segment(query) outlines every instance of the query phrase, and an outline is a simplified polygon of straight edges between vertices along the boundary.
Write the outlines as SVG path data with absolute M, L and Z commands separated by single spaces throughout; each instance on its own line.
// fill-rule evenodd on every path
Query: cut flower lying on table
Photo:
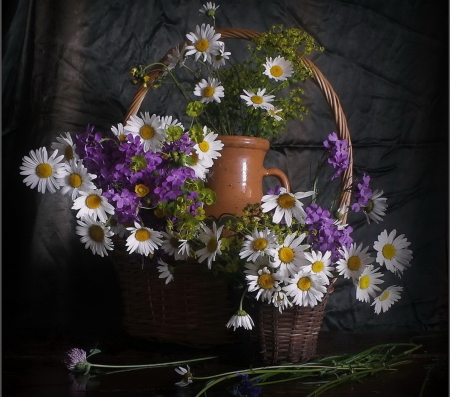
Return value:
M 282 97 L 283 89 L 308 77 L 310 72 L 294 52 L 302 45 L 304 54 L 318 48 L 307 34 L 295 29 L 279 31 L 275 28 L 258 38 L 250 48 L 250 59 L 234 65 L 213 26 L 203 25 L 187 35 L 191 44 L 179 47 L 169 54 L 165 63 L 155 65 L 163 70 L 161 79 L 151 84 L 160 85 L 168 79 L 178 86 L 187 99 L 186 115 L 190 117 L 190 126 L 172 116 L 143 113 L 131 116 L 125 125 L 113 125 L 110 132 L 101 133 L 89 125 L 85 132 L 73 136 L 69 133 L 61 135 L 52 145 L 50 155 L 44 146 L 24 157 L 21 172 L 27 185 L 43 193 L 60 191 L 67 199 L 77 218 L 76 232 L 85 246 L 102 257 L 114 249 L 114 238 L 125 239 L 128 252 L 142 261 L 142 266 L 155 266 L 166 283 L 177 282 L 177 266 L 192 266 L 192 260 L 203 264 L 214 273 L 234 277 L 234 284 L 242 293 L 238 310 L 226 325 L 230 327 L 251 329 L 255 324 L 243 307 L 245 293 L 282 311 L 294 306 L 314 306 L 322 300 L 332 279 L 341 276 L 354 282 L 357 300 L 372 304 L 377 314 L 384 312 L 400 299 L 402 287 L 394 285 L 381 289 L 383 268 L 400 277 L 410 264 L 412 255 L 407 238 L 395 230 L 383 231 L 373 245 L 377 257 L 351 238 L 352 227 L 342 221 L 349 210 L 364 213 L 369 224 L 381 222 L 387 207 L 382 191 L 372 191 L 368 174 L 350 185 L 354 201 L 350 208 L 336 208 L 336 195 L 327 196 L 319 185 L 319 175 L 331 171 L 325 180 L 329 182 L 340 176 L 349 166 L 348 143 L 332 132 L 324 143 L 324 156 L 309 190 L 295 193 L 276 187 L 263 196 L 260 203 L 247 205 L 242 214 L 217 220 L 209 218 L 204 211 L 216 200 L 215 192 L 207 187 L 209 173 L 223 146 L 219 136 L 241 133 L 250 136 L 270 137 L 284 130 L 287 121 L 300 118 L 306 111 L 299 97 L 301 88 L 295 88 Z M 146 67 L 139 67 L 131 71 L 136 80 L 148 85 Z M 190 86 L 177 80 L 175 72 L 179 70 L 190 72 L 194 80 Z M 213 3 L 202 13 L 213 18 L 217 9 Z

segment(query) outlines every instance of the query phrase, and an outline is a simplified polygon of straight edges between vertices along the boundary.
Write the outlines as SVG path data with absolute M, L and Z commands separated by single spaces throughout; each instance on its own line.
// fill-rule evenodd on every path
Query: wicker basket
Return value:
M 184 328 L 197 332 L 205 330 L 195 342 L 200 344 L 206 340 L 217 343 L 231 341 L 222 328 L 228 319 L 227 309 L 223 304 L 219 284 L 218 280 L 208 279 L 218 284 L 208 284 L 207 278 L 213 276 L 202 275 L 205 284 L 204 299 L 188 306 L 189 310 L 184 311 L 181 318 L 179 304 L 181 297 L 186 294 L 194 294 L 199 288 L 187 289 L 191 281 L 184 279 L 183 285 L 187 292 L 181 292 L 178 285 L 173 287 L 169 285 L 150 286 L 153 282 L 149 274 L 139 266 L 132 271 L 125 265 L 118 264 L 117 268 L 121 279 L 125 306 L 125 327 L 130 334 L 155 339 L 192 344 L 183 339 Z M 298 307 L 286 310 L 282 314 L 272 306 L 265 305 L 260 307 L 257 322 L 259 329 L 257 340 L 262 349 L 261 352 L 265 361 L 273 363 L 283 361 L 293 362 L 306 361 L 315 355 L 318 333 L 322 323 L 326 302 L 332 290 L 332 285 L 320 304 L 313 308 L 302 308 Z M 312 72 L 314 81 L 321 91 L 330 107 L 339 139 L 345 139 L 349 144 L 349 161 L 352 165 L 353 157 L 350 135 L 347 125 L 347 121 L 338 98 L 332 86 L 310 59 L 299 54 L 303 62 Z M 136 92 L 125 118 L 125 123 L 130 116 L 136 114 L 152 84 L 164 71 L 162 66 L 156 65 L 146 74 L 149 78 L 145 88 L 142 84 Z M 262 34 L 251 29 L 226 28 L 215 31 L 223 38 L 251 40 Z M 342 173 L 342 191 L 339 202 L 339 207 L 345 205 L 349 207 L 351 196 L 349 187 L 353 180 L 352 166 Z M 214 322 L 218 321 L 221 325 L 216 333 L 207 330 L 196 322 L 210 321 L 211 329 L 215 328 Z M 159 62 L 164 65 L 171 48 Z M 136 283 L 132 292 L 126 290 Z M 165 321 L 156 319 L 156 310 L 158 310 L 158 316 Z M 170 308 L 179 308 L 173 313 Z M 347 213 L 343 218 L 343 224 L 346 220 Z M 190 276 L 180 274 L 180 278 Z M 179 49 L 185 43 L 179 43 Z M 173 298 L 168 297 L 173 293 Z M 122 274 L 125 270 L 128 274 Z

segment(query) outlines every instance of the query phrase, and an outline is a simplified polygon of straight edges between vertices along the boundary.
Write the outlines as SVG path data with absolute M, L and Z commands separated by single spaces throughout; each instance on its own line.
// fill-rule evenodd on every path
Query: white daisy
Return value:
M 86 168 L 83 165 L 81 160 L 79 161 L 72 159 L 68 163 L 64 163 L 63 168 L 60 173 L 60 177 L 58 178 L 58 182 L 61 188 L 61 192 L 63 195 L 67 194 L 71 195 L 72 200 L 75 200 L 79 195 L 80 191 L 94 190 L 97 188 L 92 181 L 93 179 L 97 178 L 97 175 L 88 173 Z
M 224 88 L 219 80 L 215 78 L 208 77 L 208 82 L 204 78 L 195 86 L 194 91 L 194 95 L 201 97 L 200 102 L 203 103 L 209 103 L 213 101 L 220 103 L 221 102 L 220 98 L 224 96 Z
M 371 305 L 375 306 L 374 310 L 377 315 L 382 311 L 385 312 L 397 301 L 401 298 L 400 293 L 403 289 L 402 287 L 394 286 L 390 286 L 380 293 L 380 295 L 375 298 Z
M 111 130 L 113 133 L 119 140 L 121 142 L 125 141 L 127 137 L 127 134 L 122 123 L 120 123 L 116 126 L 118 127 L 113 126 L 112 125 Z
M 277 114 L 283 110 L 274 107 L 272 108 L 267 108 L 267 111 L 269 115 L 273 118 L 278 121 L 281 121 L 282 119 L 282 117 Z
M 278 56 L 274 59 L 270 58 L 266 58 L 266 63 L 264 64 L 265 70 L 263 74 L 267 75 L 268 77 L 277 81 L 283 81 L 289 79 L 293 74 L 293 67 L 290 61 L 286 60 L 284 57 Z
M 237 328 L 242 327 L 245 329 L 251 330 L 254 325 L 252 318 L 248 315 L 246 311 L 245 311 L 241 309 L 237 311 L 235 315 L 234 314 L 226 325 L 227 328 L 233 327 L 234 332 Z
M 208 130 L 206 126 L 203 129 L 204 134 L 206 134 L 202 142 L 195 144 L 194 148 L 200 160 L 204 161 L 205 167 L 211 167 L 213 164 L 213 160 L 222 156 L 219 152 L 223 147 L 224 145 L 221 140 L 216 140 L 218 135 Z
M 72 209 L 79 210 L 76 216 L 77 218 L 81 218 L 86 215 L 90 215 L 99 220 L 103 222 L 107 221 L 107 214 L 114 214 L 114 207 L 108 203 L 107 199 L 102 195 L 102 189 L 94 190 L 83 191 L 79 191 L 79 196 L 75 199 L 73 204 Z
M 274 306 L 274 307 L 278 308 L 280 313 L 284 310 L 288 308 L 293 306 L 292 302 L 289 300 L 285 292 L 279 286 L 278 288 L 275 292 L 274 290 L 272 297 L 272 301 L 271 301 Z
M 159 152 L 166 137 L 164 130 L 162 127 L 160 117 L 153 114 L 150 118 L 149 112 L 146 112 L 141 114 L 141 118 L 135 115 L 131 115 L 129 120 L 124 128 L 125 132 L 130 133 L 134 136 L 139 136 L 141 142 L 144 146 L 144 152 L 151 150 L 154 152 Z
M 160 232 L 164 238 L 161 244 L 161 248 L 168 254 L 174 257 L 175 260 L 183 260 L 189 257 L 184 251 L 180 253 L 180 240 L 170 229 L 166 228 L 166 232 Z
M 379 191 L 375 190 L 372 194 L 368 201 L 369 201 L 369 205 L 366 207 L 362 207 L 364 213 L 365 213 L 368 224 L 370 224 L 370 219 L 374 220 L 378 225 L 379 221 L 383 221 L 382 217 L 385 216 L 385 212 L 387 207 L 386 198 L 380 197 L 383 193 L 383 190 Z
M 272 258 L 272 266 L 280 269 L 279 270 L 280 278 L 284 279 L 291 275 L 295 275 L 302 266 L 308 265 L 308 262 L 305 258 L 303 250 L 310 248 L 308 244 L 301 245 L 301 244 L 307 234 L 304 233 L 297 237 L 295 233 L 291 234 L 286 236 L 283 244 L 277 246 L 276 248 L 272 250 L 270 254 Z
M 378 237 L 378 241 L 375 241 L 373 248 L 377 251 L 377 255 L 376 260 L 381 266 L 385 265 L 388 270 L 398 275 L 402 274 L 404 269 L 410 266 L 410 261 L 412 258 L 412 251 L 407 248 L 410 244 L 404 236 L 403 234 L 396 237 L 396 231 L 395 229 L 388 235 L 385 229 Z
M 385 282 L 379 279 L 384 275 L 375 269 L 371 264 L 365 267 L 363 272 L 359 278 L 357 283 L 356 296 L 357 299 L 363 302 L 370 302 L 370 296 L 375 298 L 376 292 L 382 290 L 376 285 Z
M 222 230 L 224 226 L 223 225 L 218 228 L 215 222 L 213 224 L 213 230 L 209 229 L 206 225 L 202 224 L 203 233 L 199 234 L 199 238 L 205 245 L 205 247 L 195 252 L 197 256 L 199 256 L 198 263 L 202 263 L 206 258 L 208 263 L 208 268 L 210 269 L 213 261 L 214 261 L 217 254 L 221 256 L 221 249 L 220 251 L 221 242 L 220 237 Z
M 182 367 L 175 368 L 175 370 L 179 375 L 183 376 L 183 380 L 179 382 L 176 383 L 176 385 L 181 386 L 186 386 L 193 382 L 192 379 L 193 375 L 190 371 L 190 369 L 189 365 L 186 365 L 186 369 Z
M 246 106 L 253 106 L 253 108 L 261 108 L 266 109 L 274 107 L 271 103 L 275 97 L 274 95 L 264 95 L 266 90 L 265 88 L 263 89 L 258 89 L 256 93 L 252 91 L 243 90 L 246 95 L 240 95 L 241 98 L 246 101 Z
M 41 147 L 35 151 L 30 151 L 29 156 L 24 156 L 22 159 L 22 166 L 20 166 L 21 171 L 20 175 L 27 175 L 23 182 L 32 189 L 37 186 L 38 192 L 45 193 L 47 188 L 50 193 L 54 193 L 60 188 L 57 179 L 63 166 L 60 162 L 64 156 L 62 155 L 56 157 L 59 151 L 55 150 L 49 158 L 45 147 Z
M 157 249 L 160 244 L 161 246 L 161 233 L 152 229 L 146 227 L 135 222 L 133 227 L 126 228 L 131 232 L 130 236 L 126 239 L 126 245 L 128 248 L 130 254 L 136 251 L 138 253 L 147 256 L 154 253 L 155 249 Z
M 319 303 L 322 299 L 327 290 L 322 278 L 305 270 L 301 270 L 287 281 L 287 285 L 282 288 L 286 293 L 288 297 L 291 297 L 292 303 L 297 305 L 306 307 L 308 306 L 313 307 Z
M 242 245 L 239 255 L 241 259 L 248 258 L 247 261 L 254 261 L 260 256 L 269 254 L 269 252 L 275 248 L 277 244 L 277 237 L 271 230 L 266 227 L 263 231 L 258 231 L 256 226 L 252 235 L 246 235 L 245 238 L 246 239 Z
M 104 225 L 103 223 L 96 220 L 93 216 L 88 215 L 77 221 L 78 225 L 76 228 L 76 234 L 81 235 L 81 242 L 85 244 L 85 249 L 90 248 L 94 254 L 97 254 L 101 256 L 108 255 L 106 250 L 113 250 L 113 244 L 110 238 L 113 234 L 109 227 Z
M 178 251 L 181 256 L 188 258 L 191 256 L 191 248 L 188 240 L 184 239 L 180 239 L 179 242 L 179 251 Z
M 127 231 L 127 230 L 123 224 L 118 222 L 115 216 L 109 218 L 109 225 L 111 229 L 112 232 L 116 235 L 122 238 L 126 235 Z
M 200 13 L 204 14 L 208 17 L 215 18 L 215 11 L 219 8 L 219 4 L 217 7 L 214 2 L 207 2 L 207 3 L 203 5 L 201 9 L 199 9 Z
M 79 156 L 75 153 L 76 146 L 73 142 L 70 132 L 66 132 L 65 135 L 63 134 L 56 138 L 57 142 L 53 142 L 51 145 L 51 150 L 58 150 L 59 154 L 64 156 L 65 161 L 69 161 L 72 159 L 79 159 Z
M 375 260 L 367 252 L 369 247 L 362 249 L 362 242 L 357 248 L 355 243 L 352 243 L 349 249 L 344 246 L 339 252 L 342 258 L 338 260 L 336 265 L 336 270 L 347 279 L 352 279 L 354 283 L 356 283 L 367 265 L 371 264 Z
M 172 281 L 174 280 L 173 272 L 174 270 L 173 266 L 171 266 L 165 262 L 160 259 L 159 258 L 158 263 L 161 266 L 157 266 L 157 268 L 160 273 L 159 278 L 164 278 L 166 279 L 165 284 L 167 284 Z
M 311 263 L 303 267 L 302 269 L 307 270 L 323 278 L 325 284 L 329 284 L 329 278 L 333 278 L 332 270 L 333 272 L 334 268 L 331 264 L 331 251 L 326 251 L 324 255 L 319 251 L 313 251 L 309 252 L 304 252 L 305 259 Z
M 194 55 L 196 61 L 201 57 L 203 57 L 203 61 L 210 61 L 212 55 L 215 55 L 218 51 L 221 42 L 217 40 L 222 36 L 216 33 L 213 27 L 209 25 L 202 24 L 200 28 L 197 24 L 195 33 L 191 32 L 186 35 L 187 39 L 192 43 L 186 47 L 186 56 Z
M 224 48 L 224 43 L 221 43 L 221 45 L 219 45 L 217 54 L 213 55 L 212 54 L 211 60 L 212 66 L 214 69 L 218 69 L 223 66 L 224 66 L 226 62 L 231 54 L 230 52 L 226 52 Z
M 245 268 L 244 273 L 246 274 L 257 275 L 259 270 L 263 269 L 264 267 L 273 268 L 268 256 L 260 256 L 253 262 L 246 262 L 245 264 Z
M 185 60 L 185 56 L 186 46 L 184 43 L 181 45 L 177 46 L 168 54 L 167 55 L 167 59 L 165 63 L 169 71 L 173 69 L 178 65 L 183 65 Z
M 161 126 L 162 129 L 165 130 L 169 127 L 173 126 L 182 128 L 184 132 L 184 127 L 182 123 L 177 119 L 172 117 L 173 116 L 165 116 L 160 118 Z
M 189 158 L 186 165 L 191 168 L 195 171 L 195 176 L 201 180 L 205 180 L 208 170 L 211 166 L 211 162 L 212 160 L 207 157 L 203 157 L 201 161 L 198 154 L 194 152 L 192 152 L 189 156 Z
M 300 199 L 314 195 L 314 191 L 304 192 L 298 192 L 294 194 L 287 191 L 285 188 L 281 187 L 279 195 L 264 195 L 261 200 L 262 204 L 262 211 L 265 213 L 275 209 L 275 212 L 273 216 L 273 222 L 279 224 L 283 219 L 289 227 L 292 223 L 292 216 L 300 222 L 302 222 L 306 216 L 303 205 L 300 201 Z
M 257 301 L 261 296 L 261 301 L 266 301 L 270 302 L 272 298 L 273 293 L 279 286 L 279 281 L 276 276 L 269 267 L 265 267 L 260 269 L 254 274 L 247 274 L 246 278 L 248 285 L 248 291 L 251 292 L 258 291 L 256 297 Z

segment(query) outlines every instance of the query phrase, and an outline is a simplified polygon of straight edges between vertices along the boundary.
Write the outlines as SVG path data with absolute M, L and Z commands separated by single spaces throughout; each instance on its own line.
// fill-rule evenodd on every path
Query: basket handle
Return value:
M 313 62 L 304 56 L 299 54 L 303 63 L 310 69 L 313 75 L 313 80 L 320 89 L 326 100 L 331 110 L 336 126 L 339 139 L 345 139 L 348 143 L 349 166 L 342 174 L 342 191 L 338 206 L 346 205 L 346 211 L 342 219 L 342 223 L 346 222 L 349 207 L 351 198 L 351 192 L 350 188 L 353 181 L 353 156 L 350 133 L 348 128 L 347 121 L 338 97 L 332 86 Z M 125 118 L 125 122 L 133 115 L 137 113 L 151 85 L 164 71 L 163 65 L 156 65 L 150 69 L 147 75 L 149 79 L 147 83 L 147 88 L 141 85 L 136 92 L 132 100 Z M 216 30 L 223 38 L 251 40 L 261 36 L 260 32 L 251 29 L 237 28 L 222 28 Z M 172 50 L 171 48 L 159 62 L 160 64 L 164 64 L 167 59 L 168 55 Z M 184 43 L 184 41 L 177 46 L 180 50 Z

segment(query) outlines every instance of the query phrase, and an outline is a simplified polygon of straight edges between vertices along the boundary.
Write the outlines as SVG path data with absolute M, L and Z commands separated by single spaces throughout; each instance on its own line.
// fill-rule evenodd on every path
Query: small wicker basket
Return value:
M 176 277 L 183 280 L 182 284 L 165 285 L 154 273 L 136 264 L 130 266 L 128 255 L 116 250 L 116 267 L 122 287 L 124 306 L 124 327 L 132 335 L 148 339 L 172 342 L 196 346 L 230 343 L 233 339 L 224 326 L 234 311 L 227 306 L 228 300 L 226 286 L 212 275 L 202 272 L 197 266 L 187 267 L 185 273 L 180 273 Z M 270 363 L 307 361 L 315 355 L 318 335 L 322 323 L 326 302 L 333 289 L 332 284 L 322 302 L 313 308 L 297 307 L 285 310 L 280 314 L 277 308 L 269 305 L 261 305 L 258 316 L 255 322 L 259 328 L 257 339 L 260 346 L 263 360 Z M 353 157 L 350 135 L 340 101 L 331 85 L 312 61 L 299 54 L 304 63 L 312 72 L 314 81 L 320 89 L 330 107 L 339 139 L 345 139 L 349 144 L 349 161 L 352 165 Z M 138 89 L 126 114 L 125 123 L 131 115 L 136 114 L 152 84 L 164 71 L 162 66 L 156 65 L 147 72 L 149 79 L 145 88 L 142 84 Z M 262 34 L 251 29 L 226 28 L 215 31 L 223 38 L 251 40 Z M 342 191 L 339 202 L 339 207 L 345 205 L 349 207 L 351 196 L 350 189 L 353 179 L 352 166 L 342 173 Z M 159 62 L 164 65 L 171 48 Z M 193 284 L 197 282 L 201 284 L 201 288 Z M 345 224 L 347 214 L 342 218 Z M 202 296 L 195 295 L 201 290 Z M 179 49 L 185 43 L 179 43 Z

